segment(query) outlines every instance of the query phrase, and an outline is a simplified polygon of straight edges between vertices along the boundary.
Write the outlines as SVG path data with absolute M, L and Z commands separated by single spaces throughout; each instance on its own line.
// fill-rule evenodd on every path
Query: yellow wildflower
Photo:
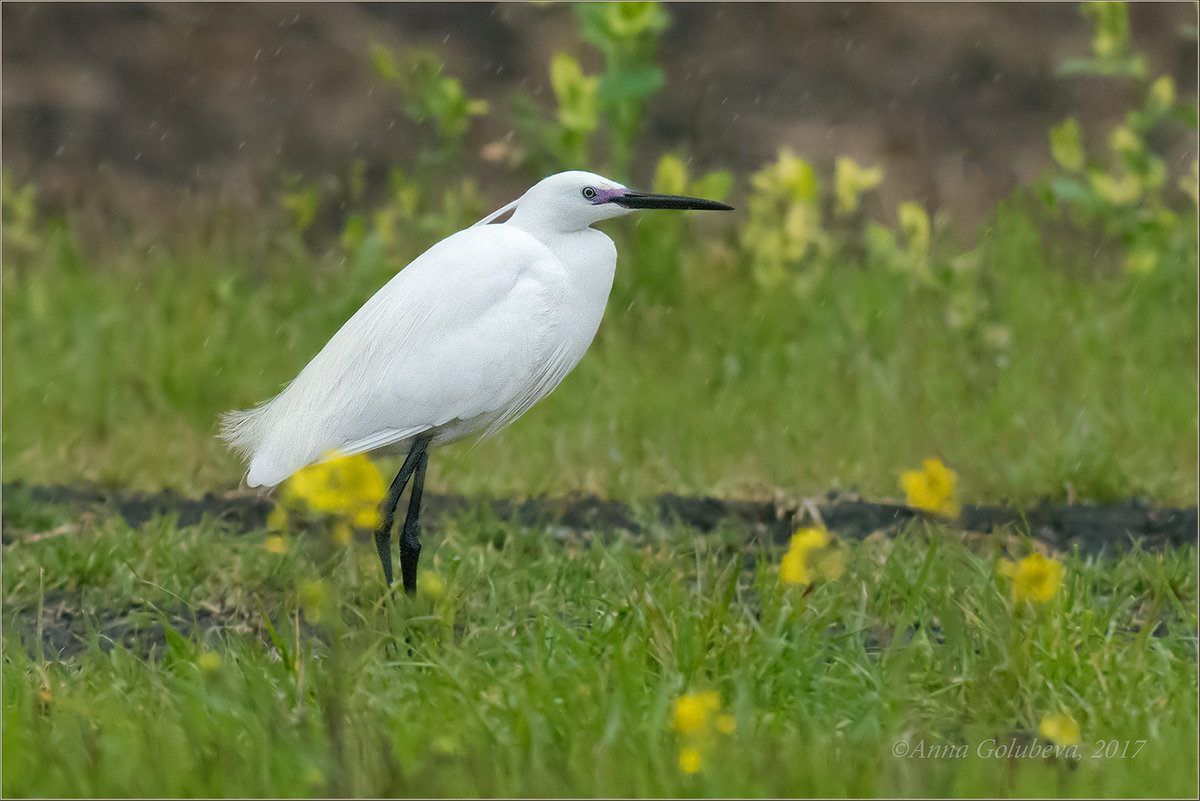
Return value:
M 1016 563 L 1006 560 L 1001 560 L 998 567 L 998 573 L 1013 578 L 1012 597 L 1014 603 L 1026 600 L 1041 602 L 1049 601 L 1061 587 L 1065 570 L 1063 565 L 1056 560 L 1047 558 L 1040 553 L 1034 553 Z
M 698 693 L 686 694 L 678 698 L 674 703 L 671 727 L 676 731 L 687 733 L 699 731 L 707 725 L 710 714 L 718 709 L 720 705 L 719 693 L 713 691 Z
M 286 503 L 308 507 L 313 512 L 335 514 L 349 521 L 351 525 L 362 528 L 375 528 L 379 523 L 378 505 L 387 491 L 386 483 L 375 465 L 364 454 L 342 457 L 327 453 L 327 460 L 307 467 L 293 475 L 284 486 L 283 496 Z
M 679 767 L 682 772 L 690 774 L 695 774 L 702 768 L 702 758 L 699 750 L 695 748 L 686 747 L 680 749 L 679 756 Z
M 840 550 L 832 547 L 834 541 L 828 531 L 823 528 L 801 528 L 792 536 L 788 551 L 781 560 L 780 579 L 787 584 L 809 584 L 818 576 L 830 580 L 838 578 L 844 571 L 844 558 Z
M 721 705 L 719 693 L 712 691 L 684 694 L 675 700 L 672 712 L 671 728 L 681 734 L 679 761 L 680 770 L 689 774 L 697 773 L 702 767 L 705 758 L 717 744 L 713 732 L 728 736 L 736 730 L 736 722 L 731 714 L 718 714 Z
M 928 510 L 945 516 L 956 517 L 959 513 L 960 507 L 955 497 L 956 472 L 946 467 L 939 459 L 927 459 L 923 461 L 921 470 L 905 471 L 901 476 L 901 482 L 909 506 Z
M 1067 747 L 1080 744 L 1080 730 L 1077 721 L 1068 713 L 1063 713 L 1055 716 L 1043 718 L 1040 723 L 1039 730 L 1042 736 L 1047 738 L 1057 745 Z
M 272 535 L 267 537 L 264 546 L 269 553 L 280 555 L 287 553 L 288 549 L 288 544 L 284 537 L 277 535 Z
M 883 178 L 882 168 L 878 166 L 867 168 L 860 167 L 852 158 L 840 157 L 835 161 L 835 191 L 837 199 L 837 210 L 839 214 L 846 215 L 851 214 L 857 210 L 861 194 L 880 184 Z
M 211 651 L 207 651 L 198 656 L 197 663 L 200 668 L 206 672 L 214 672 L 220 669 L 222 662 L 219 652 Z

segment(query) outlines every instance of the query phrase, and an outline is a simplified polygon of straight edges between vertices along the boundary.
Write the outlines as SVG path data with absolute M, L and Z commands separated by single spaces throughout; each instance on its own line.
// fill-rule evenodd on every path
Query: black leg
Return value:
M 425 474 L 428 460 L 428 449 L 423 447 L 413 475 L 413 480 L 408 511 L 403 528 L 400 543 L 400 557 L 403 583 L 406 594 L 415 594 L 418 562 L 421 548 L 419 536 L 419 519 Z
M 389 491 L 381 506 L 381 526 L 375 533 L 376 545 L 383 569 L 386 583 L 389 587 L 392 582 L 391 533 L 395 512 L 402 494 L 415 468 L 425 454 L 428 444 L 428 439 L 417 439 L 413 444 L 402 466 L 390 486 Z

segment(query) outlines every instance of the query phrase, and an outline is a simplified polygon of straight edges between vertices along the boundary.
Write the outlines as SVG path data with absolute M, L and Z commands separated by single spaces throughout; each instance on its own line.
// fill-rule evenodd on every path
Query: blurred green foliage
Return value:
M 1088 153 L 1079 121 L 1069 118 L 1049 132 L 1051 150 L 1057 169 L 1038 186 L 1049 209 L 1065 211 L 1077 226 L 1098 228 L 1110 242 L 1116 242 L 1124 253 L 1124 268 L 1131 273 L 1146 274 L 1163 269 L 1175 274 L 1194 271 L 1195 212 L 1197 201 L 1197 160 L 1193 158 L 1188 172 L 1170 177 L 1163 145 L 1174 128 L 1197 130 L 1197 106 L 1193 100 L 1178 97 L 1171 76 L 1148 77 L 1144 55 L 1131 51 L 1127 10 L 1121 3 L 1088 3 L 1083 7 L 1095 24 L 1092 59 L 1075 59 L 1064 62 L 1063 74 L 1088 74 L 1126 83 L 1141 102 L 1128 110 L 1122 123 L 1108 133 L 1106 158 Z
M 875 194 L 887 177 L 881 168 L 842 156 L 827 166 L 785 150 L 744 180 L 726 171 L 697 172 L 683 151 L 657 155 L 651 189 L 733 201 L 736 214 L 640 214 L 605 225 L 622 255 L 606 320 L 589 355 L 565 384 L 505 436 L 480 445 L 486 470 L 450 460 L 430 479 L 469 492 L 592 490 L 622 497 L 646 492 L 855 487 L 872 494 L 895 493 L 897 471 L 937 454 L 961 474 L 965 499 L 1015 499 L 1047 496 L 1191 498 L 1196 483 L 1196 165 L 1176 176 L 1157 148 L 1163 127 L 1194 124 L 1195 113 L 1165 78 L 1148 79 L 1103 159 L 1089 152 L 1077 121 L 1068 120 L 1049 134 L 1055 169 L 1000 203 L 969 248 L 951 236 L 948 217 L 912 199 L 884 209 Z M 241 468 L 212 435 L 217 412 L 267 399 L 388 278 L 431 244 L 480 218 L 490 206 L 470 177 L 430 166 L 461 143 L 471 101 L 422 55 L 403 86 L 451 96 L 460 124 L 429 146 L 439 154 L 389 171 L 382 187 L 373 187 L 360 160 L 338 179 L 289 178 L 280 190 L 280 220 L 232 228 L 197 249 L 114 247 L 102 261 L 77 247 L 69 223 L 39 214 L 35 189 L 4 182 L 4 410 L 26 424 L 4 430 L 4 467 L 12 474 L 53 481 L 73 476 L 144 486 L 206 487 L 236 482 Z M 612 38 L 612 51 L 646 58 L 665 18 L 653 5 L 574 11 L 590 41 Z M 600 101 L 603 86 L 560 58 L 558 82 L 577 88 L 579 112 L 555 130 L 580 132 L 612 115 L 579 111 Z M 378 54 L 382 73 L 402 69 Z
M 638 136 L 648 101 L 664 87 L 665 75 L 654 59 L 659 37 L 670 21 L 666 5 L 653 2 L 585 2 L 572 5 L 582 39 L 597 48 L 604 57 L 604 70 L 596 75 L 586 75 L 575 57 L 561 50 L 554 55 L 550 65 L 551 86 L 557 106 L 553 117 L 548 117 L 528 94 L 518 93 L 513 102 L 514 123 L 522 135 L 522 146 L 518 160 L 539 176 L 567 169 L 591 169 L 628 182 Z
M 1081 4 L 1081 12 L 1093 25 L 1092 56 L 1066 59 L 1059 64 L 1058 71 L 1060 75 L 1085 74 L 1139 78 L 1145 77 L 1148 62 L 1142 54 L 1132 52 L 1131 31 L 1127 4 L 1123 2 L 1085 2 Z
M 470 125 L 471 118 L 487 114 L 490 106 L 486 100 L 469 98 L 458 79 L 444 74 L 445 66 L 437 52 L 427 48 L 411 48 L 404 50 L 398 63 L 389 49 L 379 44 L 373 44 L 369 51 L 371 62 L 379 76 L 402 93 L 405 98 L 404 112 L 415 122 L 432 124 L 436 131 L 437 147 L 418 150 L 418 159 L 440 166 L 448 166 L 461 158 L 463 141 Z
M 28 184 L 19 187 L 15 186 L 11 174 L 5 168 L 0 189 L 0 207 L 2 211 L 3 241 L 5 249 L 13 248 L 14 256 L 27 254 L 35 250 L 40 243 L 36 185 Z

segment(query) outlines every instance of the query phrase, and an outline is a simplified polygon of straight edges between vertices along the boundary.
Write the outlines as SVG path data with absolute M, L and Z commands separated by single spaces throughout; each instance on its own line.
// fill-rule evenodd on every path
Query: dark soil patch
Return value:
M 1044 501 L 1027 509 L 999 506 L 965 506 L 957 520 L 940 522 L 961 530 L 986 534 L 1004 530 L 1028 534 L 1058 550 L 1078 549 L 1085 554 L 1124 551 L 1136 544 L 1151 550 L 1197 544 L 1197 508 L 1159 508 L 1135 499 L 1112 505 L 1052 504 Z M 208 493 L 197 500 L 170 490 L 152 494 L 135 493 L 92 487 L 62 486 L 39 487 L 4 483 L 3 543 L 20 540 L 28 525 L 21 511 L 10 506 L 10 498 L 24 497 L 36 505 L 49 505 L 122 516 L 134 528 L 162 515 L 175 514 L 180 526 L 195 525 L 207 517 L 224 521 L 233 532 L 244 533 L 263 529 L 273 504 L 267 496 L 241 493 Z M 623 529 L 640 534 L 651 512 L 639 514 L 628 505 L 590 495 L 559 498 L 503 499 L 471 499 L 463 496 L 426 493 L 422 521 L 435 529 L 439 520 L 484 505 L 499 518 L 528 526 L 553 526 L 582 531 Z M 744 529 L 749 537 L 769 539 L 781 543 L 810 518 L 804 509 L 777 503 L 665 495 L 656 498 L 648 507 L 659 521 L 687 526 L 705 533 L 725 524 Z M 914 520 L 934 519 L 923 511 L 898 504 L 877 503 L 832 493 L 814 506 L 826 526 L 843 538 L 862 539 L 876 532 L 895 533 Z
M 255 635 L 267 647 L 273 647 L 259 613 L 235 607 L 220 608 L 205 604 L 192 608 L 181 606 L 170 609 L 159 609 L 143 604 L 132 604 L 124 608 L 111 609 L 94 607 L 63 592 L 47 593 L 42 607 L 40 626 L 38 610 L 31 608 L 20 609 L 5 616 L 6 632 L 20 641 L 31 655 L 52 660 L 77 656 L 94 647 L 105 653 L 120 648 L 150 659 L 157 659 L 170 651 L 168 629 L 183 638 L 204 642 L 206 636 L 229 632 Z M 304 623 L 305 631 L 312 628 Z

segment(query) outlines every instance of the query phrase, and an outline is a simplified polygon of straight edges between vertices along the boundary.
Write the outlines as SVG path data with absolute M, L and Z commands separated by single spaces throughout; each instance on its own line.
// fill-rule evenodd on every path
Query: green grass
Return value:
M 180 530 L 169 517 L 134 530 L 115 520 L 84 521 L 70 534 L 6 546 L 4 562 L 3 791 L 5 796 L 581 795 L 790 796 L 814 795 L 1189 796 L 1197 791 L 1196 549 L 1096 560 L 1067 556 L 1065 587 L 1045 606 L 1014 606 L 995 562 L 999 554 L 1026 552 L 1018 537 L 969 545 L 957 534 L 921 523 L 899 536 L 846 544 L 846 573 L 807 594 L 780 586 L 778 548 L 757 549 L 733 528 L 706 535 L 652 524 L 642 536 L 559 537 L 472 511 L 428 534 L 423 565 L 443 580 L 446 594 L 387 600 L 373 549 L 363 541 L 341 548 L 316 534 L 292 538 L 286 555 L 267 551 L 264 534 L 236 536 L 211 523 Z M 714 734 L 700 774 L 688 777 L 677 768 L 680 736 L 670 729 L 671 703 L 682 693 L 714 689 L 737 724 L 733 735 Z M 1071 712 L 1082 728 L 1078 761 L 983 757 L 989 746 L 1034 734 L 1043 716 Z M 39 608 L 50 626 L 61 607 L 89 621 L 82 643 L 62 662 L 33 642 Z M 213 609 L 218 620 L 164 640 L 108 646 L 105 621 L 114 615 L 185 630 Z M 893 757 L 897 743 L 968 746 L 964 759 Z M 64 514 L 14 501 L 8 511 L 25 524 L 54 525 Z M 1146 741 L 1134 758 L 1091 758 L 1112 741 Z
M 1108 500 L 1139 495 L 1175 505 L 1194 501 L 1197 483 L 1197 282 L 1194 262 L 1148 276 L 1128 276 L 1097 265 L 1097 245 L 1082 234 L 1056 248 L 1019 203 L 1001 208 L 980 242 L 981 275 L 960 298 L 954 281 L 927 288 L 903 274 L 850 263 L 832 272 L 806 297 L 754 285 L 746 255 L 709 236 L 673 255 L 647 245 L 654 237 L 625 237 L 613 301 L 592 349 L 556 392 L 502 434 L 473 450 L 468 442 L 441 451 L 432 459 L 429 486 L 442 491 L 519 495 L 587 491 L 628 499 L 669 491 L 768 496 L 775 491 L 809 494 L 847 487 L 872 497 L 897 496 L 898 473 L 935 454 L 958 471 L 964 501 L 1031 502 L 1042 496 Z M 218 413 L 264 401 L 293 377 L 353 311 L 436 234 L 426 233 L 393 252 L 365 247 L 351 258 L 313 255 L 286 236 L 258 249 L 242 244 L 182 249 L 120 247 L 94 265 L 60 232 L 46 234 L 39 249 L 6 257 L 3 290 L 3 465 L 5 478 L 54 483 L 84 480 L 150 489 L 168 486 L 193 491 L 236 485 L 244 469 L 214 436 Z M 982 297 L 987 310 L 975 325 L 951 330 L 945 319 L 956 302 Z M 662 216 L 643 218 L 641 226 L 671 225 Z
M 980 540 L 925 525 L 847 546 L 847 573 L 806 595 L 778 583 L 779 550 L 756 551 L 730 527 L 708 535 L 650 524 L 644 535 L 560 539 L 553 530 L 523 529 L 475 510 L 427 533 L 423 567 L 446 584 L 442 597 L 385 598 L 373 547 L 302 534 L 282 556 L 265 549 L 265 531 L 238 537 L 212 522 L 181 529 L 171 517 L 141 527 L 37 505 L 19 491 L 5 494 L 3 693 L 3 793 L 7 796 L 583 795 L 1194 796 L 1197 790 L 1197 576 L 1195 547 L 1099 561 L 1068 555 L 1066 588 L 1042 608 L 1014 607 L 995 559 L 1026 554 L 1029 544 L 1001 536 Z M 808 295 L 756 286 L 745 253 L 692 219 L 646 216 L 637 228 L 622 227 L 618 285 L 597 342 L 563 386 L 498 437 L 437 452 L 426 485 L 439 492 L 517 496 L 587 491 L 633 502 L 665 491 L 733 496 L 811 495 L 842 487 L 874 498 L 899 497 L 899 473 L 937 455 L 959 473 L 960 501 L 1026 504 L 1042 497 L 1194 504 L 1197 485 L 1197 284 L 1194 209 L 1183 223 L 1192 259 L 1140 277 L 1112 269 L 1113 254 L 1079 230 L 1059 238 L 1023 203 L 1001 205 L 977 246 L 978 275 L 943 269 L 929 282 L 853 259 L 814 283 Z M 3 283 L 3 469 L 6 482 L 102 484 L 193 493 L 236 487 L 244 469 L 214 436 L 218 413 L 269 398 L 392 273 L 456 222 L 393 247 L 316 254 L 284 230 L 214 232 L 192 247 L 139 243 L 118 231 L 101 255 L 82 249 L 61 225 L 5 240 Z M 716 690 L 737 731 L 716 737 L 697 777 L 680 774 L 670 706 L 683 692 Z M 1083 732 L 1079 761 L 984 758 L 977 749 L 1028 735 L 1058 711 L 1073 713 Z M 968 746 L 964 759 L 893 758 L 895 742 Z M 1146 741 L 1131 758 L 1091 758 L 1098 743 Z M 950 327 L 947 315 L 965 304 L 980 309 L 969 325 Z M 64 613 L 82 640 L 65 640 Z

